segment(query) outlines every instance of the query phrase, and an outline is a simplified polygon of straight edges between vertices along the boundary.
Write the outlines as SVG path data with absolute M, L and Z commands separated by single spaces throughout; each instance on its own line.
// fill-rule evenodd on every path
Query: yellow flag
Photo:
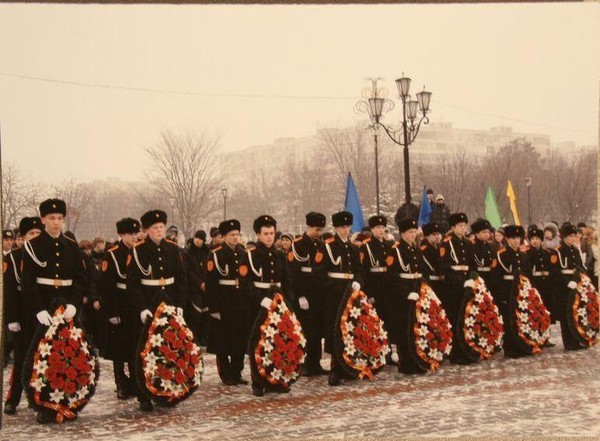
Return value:
M 518 214 L 516 203 L 516 197 L 512 184 L 510 180 L 508 180 L 508 185 L 506 194 L 509 199 L 510 203 L 510 207 L 512 212 L 515 224 L 516 225 L 521 225 L 520 220 Z

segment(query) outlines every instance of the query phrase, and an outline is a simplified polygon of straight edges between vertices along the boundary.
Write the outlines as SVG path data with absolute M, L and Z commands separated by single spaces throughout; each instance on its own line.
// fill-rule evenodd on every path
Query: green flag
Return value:
M 502 223 L 495 196 L 491 186 L 488 186 L 485 201 L 485 213 L 487 219 L 491 224 L 496 229 L 502 226 Z

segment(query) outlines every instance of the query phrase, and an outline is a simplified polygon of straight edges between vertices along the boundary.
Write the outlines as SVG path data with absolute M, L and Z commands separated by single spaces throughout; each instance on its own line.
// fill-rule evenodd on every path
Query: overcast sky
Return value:
M 433 94 L 431 121 L 450 121 L 457 127 L 483 129 L 503 124 L 525 131 L 550 134 L 553 142 L 568 140 L 589 145 L 598 141 L 600 6 L 596 3 L 580 4 L 280 6 L 112 6 L 0 5 L 0 116 L 3 160 L 15 162 L 39 181 L 69 176 L 84 180 L 111 177 L 139 180 L 148 164 L 142 149 L 155 143 L 161 129 L 204 129 L 220 134 L 223 152 L 272 141 L 275 137 L 312 135 L 319 126 L 350 124 L 363 118 L 352 111 L 368 77 L 380 76 L 395 97 L 394 79 L 404 73 L 413 78 L 414 92 L 425 85 Z M 165 93 L 75 85 L 21 78 L 25 76 L 70 82 L 192 93 Z M 387 120 L 393 123 L 398 116 L 397 110 Z

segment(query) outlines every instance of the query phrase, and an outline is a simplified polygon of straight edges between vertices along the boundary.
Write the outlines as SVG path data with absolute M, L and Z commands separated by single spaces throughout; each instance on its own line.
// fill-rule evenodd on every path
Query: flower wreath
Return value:
M 579 273 L 579 281 L 575 290 L 572 290 L 573 296 L 571 320 L 577 332 L 579 339 L 584 346 L 590 347 L 598 343 L 600 334 L 599 315 L 599 303 L 598 292 L 587 275 L 583 273 Z
M 139 355 L 136 365 L 136 377 L 138 385 L 145 395 L 162 405 L 171 406 L 176 404 L 190 396 L 201 384 L 203 371 L 203 359 L 200 347 L 195 343 L 193 333 L 187 326 L 183 317 L 176 312 L 176 308 L 162 302 L 158 307 L 151 322 L 143 328 L 140 340 Z
M 449 357 L 452 349 L 452 325 L 448 319 L 439 299 L 433 290 L 428 284 L 423 282 L 419 291 L 419 298 L 415 303 L 415 320 L 413 328 L 414 346 L 417 355 L 426 365 L 424 370 L 436 371 L 444 360 Z
M 537 289 L 532 286 L 530 280 L 523 275 L 519 275 L 516 281 L 516 297 L 511 300 L 511 312 L 514 312 L 515 325 L 514 328 L 519 338 L 514 340 L 526 345 L 525 350 L 529 353 L 537 354 L 541 352 L 541 348 L 548 340 L 550 336 L 550 328 L 551 320 L 549 311 L 545 306 Z M 510 317 L 512 322 L 513 316 Z
M 372 381 L 375 374 L 385 366 L 386 355 L 390 352 L 387 333 L 383 327 L 383 322 L 379 317 L 375 308 L 368 302 L 365 293 L 361 291 L 352 291 L 351 286 L 349 286 L 340 306 L 335 328 L 335 339 L 336 343 L 334 351 L 339 363 L 347 373 L 360 379 L 367 377 Z
M 495 303 L 491 294 L 485 284 L 484 280 L 479 276 L 474 279 L 474 284 L 472 288 L 466 288 L 467 292 L 465 299 L 464 315 L 460 318 L 464 318 L 459 329 L 468 349 L 464 352 L 474 361 L 492 358 L 493 354 L 502 348 L 504 332 L 503 324 L 503 320 Z
M 99 366 L 96 350 L 88 340 L 82 328 L 76 325 L 73 319 L 67 319 L 64 314 L 66 308 L 61 305 L 55 311 L 49 327 L 40 327 L 28 356 L 27 368 L 24 373 L 24 377 L 28 395 L 31 402 L 36 410 L 49 409 L 56 412 L 55 422 L 62 423 L 65 418 L 69 420 L 75 419 L 77 415 L 86 405 L 95 392 L 97 382 L 99 375 Z
M 259 335 L 253 350 L 254 360 L 253 366 L 261 377 L 271 385 L 278 385 L 285 389 L 295 382 L 299 378 L 301 368 L 306 356 L 305 350 L 306 344 L 301 325 L 296 316 L 287 306 L 281 293 L 275 293 L 270 308 L 263 313 L 259 315 L 255 329 Z

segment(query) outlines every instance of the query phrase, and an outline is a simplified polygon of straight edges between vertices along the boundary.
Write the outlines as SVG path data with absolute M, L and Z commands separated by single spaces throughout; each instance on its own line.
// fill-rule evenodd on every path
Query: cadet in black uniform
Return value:
M 197 230 L 191 242 L 184 252 L 186 259 L 186 265 L 188 277 L 189 297 L 188 304 L 184 310 L 186 321 L 196 337 L 201 346 L 207 346 L 209 319 L 208 308 L 206 300 L 206 263 L 211 250 L 206 243 L 206 232 L 203 230 Z
M 454 213 L 448 218 L 452 232 L 443 239 L 440 249 L 440 274 L 445 277 L 439 295 L 442 304 L 453 327 L 453 348 L 451 356 L 451 360 L 456 363 L 467 363 L 464 354 L 460 354 L 457 327 L 461 306 L 465 290 L 473 281 L 469 278 L 472 271 L 476 271 L 476 265 L 474 260 L 473 247 L 466 237 L 468 218 L 465 213 Z
M 130 251 L 135 244 L 137 235 L 140 229 L 140 222 L 131 218 L 124 218 L 116 223 L 117 233 L 120 239 L 117 245 L 107 251 L 103 257 L 101 265 L 100 290 L 101 303 L 104 310 L 104 315 L 109 321 L 106 346 L 105 358 L 113 361 L 114 378 L 117 389 L 117 399 L 124 399 L 135 395 L 136 388 L 134 384 L 135 380 L 133 376 L 134 364 L 133 355 L 135 342 L 130 338 L 136 326 L 137 318 L 129 307 L 130 301 L 127 290 L 127 261 Z M 125 372 L 125 362 L 128 364 L 129 377 Z
M 327 374 L 329 372 L 321 367 L 322 344 L 321 340 L 325 337 L 325 328 L 324 324 L 326 316 L 325 305 L 325 294 L 323 290 L 325 263 L 325 250 L 324 243 L 320 238 L 326 223 L 326 216 L 320 213 L 311 212 L 306 215 L 306 222 L 307 228 L 302 237 L 293 241 L 288 254 L 293 289 L 296 295 L 296 312 L 303 329 L 307 341 L 306 346 L 306 357 L 302 372 L 306 376 Z
M 14 414 L 20 402 L 23 389 L 22 376 L 23 364 L 36 324 L 22 292 L 21 275 L 22 249 L 16 249 L 4 257 L 4 272 L 3 276 L 5 297 L 5 320 L 8 325 L 8 331 L 12 333 L 14 345 L 14 364 L 9 383 L 9 388 L 5 402 L 4 414 Z M 26 242 L 40 235 L 42 227 L 40 217 L 24 217 L 19 224 L 19 231 Z
M 423 262 L 423 273 L 426 279 L 437 296 L 440 297 L 441 288 L 443 277 L 439 272 L 440 252 L 440 246 L 443 231 L 438 223 L 430 223 L 423 226 L 422 228 L 424 239 L 421 243 L 420 249 Z
M 489 242 L 492 226 L 486 219 L 477 219 L 471 226 L 471 230 L 475 235 L 475 241 L 473 245 L 474 258 L 478 274 L 484 281 L 487 287 L 490 288 L 491 278 L 491 273 L 495 257 L 490 243 Z
M 51 315 L 59 305 L 65 305 L 65 318 L 73 318 L 77 312 L 77 308 L 81 306 L 82 298 L 87 285 L 87 278 L 82 255 L 77 243 L 61 233 L 66 213 L 66 203 L 58 199 L 48 199 L 41 203 L 39 209 L 44 229 L 41 234 L 23 245 L 22 276 L 22 294 L 41 326 L 49 326 L 51 322 Z M 41 424 L 45 424 L 55 419 L 56 412 L 50 409 L 38 412 L 37 421 Z
M 327 275 L 325 284 L 327 317 L 326 324 L 326 351 L 331 354 L 331 370 L 328 381 L 329 385 L 334 386 L 341 385 L 342 367 L 337 364 L 334 354 L 334 326 L 340 305 L 349 283 L 351 283 L 354 291 L 359 291 L 364 280 L 364 270 L 361 264 L 359 249 L 350 242 L 350 234 L 353 217 L 352 212 L 342 211 L 332 215 L 332 222 L 335 229 L 335 236 L 325 241 L 326 252 L 325 256 Z
M 146 239 L 135 244 L 128 257 L 129 263 L 127 267 L 127 293 L 131 301 L 132 314 L 134 318 L 134 331 L 131 336 L 135 349 L 143 325 L 147 320 L 151 320 L 156 309 L 163 300 L 168 305 L 177 307 L 177 313 L 182 315 L 187 299 L 187 281 L 180 249 L 177 244 L 165 239 L 165 227 L 167 220 L 167 214 L 160 210 L 153 210 L 145 213 L 141 218 L 142 227 L 147 234 Z M 153 406 L 151 401 L 139 394 L 138 399 L 141 411 L 151 411 Z
M 491 289 L 495 302 L 498 306 L 502 315 L 505 329 L 503 344 L 503 349 L 506 357 L 516 357 L 523 354 L 517 348 L 516 344 L 511 337 L 511 333 L 506 331 L 511 324 L 510 317 L 510 300 L 516 277 L 521 274 L 530 278 L 530 269 L 527 254 L 520 250 L 521 243 L 524 238 L 525 234 L 523 227 L 516 225 L 509 225 L 504 228 L 506 238 L 508 245 L 497 252 L 497 262 L 494 266 L 493 277 Z
M 244 365 L 244 357 L 248 340 L 247 313 L 247 300 L 244 296 L 241 288 L 239 268 L 245 253 L 244 247 L 239 243 L 241 226 L 240 222 L 236 219 L 232 219 L 222 222 L 219 226 L 219 231 L 225 242 L 212 250 L 206 262 L 206 302 L 212 322 L 210 328 L 208 347 L 208 352 L 216 354 L 218 372 L 222 382 L 227 385 L 248 384 L 247 380 L 243 379 L 241 375 Z
M 268 215 L 263 215 L 254 220 L 253 228 L 257 236 L 256 247 L 251 247 L 247 249 L 240 267 L 240 275 L 243 279 L 244 289 L 249 300 L 248 310 L 250 329 L 255 322 L 261 307 L 269 308 L 271 304 L 270 292 L 271 288 L 276 287 L 280 289 L 288 304 L 292 304 L 294 297 L 290 273 L 285 254 L 275 248 L 276 220 Z M 252 388 L 254 396 L 262 396 L 266 391 L 253 377 Z
M 529 262 L 531 266 L 531 280 L 532 284 L 539 292 L 542 298 L 544 304 L 551 314 L 552 323 L 556 323 L 556 309 L 554 303 L 553 288 L 550 273 L 552 251 L 543 248 L 542 243 L 544 239 L 544 232 L 535 225 L 528 227 L 528 235 L 529 246 L 526 251 L 528 256 Z

